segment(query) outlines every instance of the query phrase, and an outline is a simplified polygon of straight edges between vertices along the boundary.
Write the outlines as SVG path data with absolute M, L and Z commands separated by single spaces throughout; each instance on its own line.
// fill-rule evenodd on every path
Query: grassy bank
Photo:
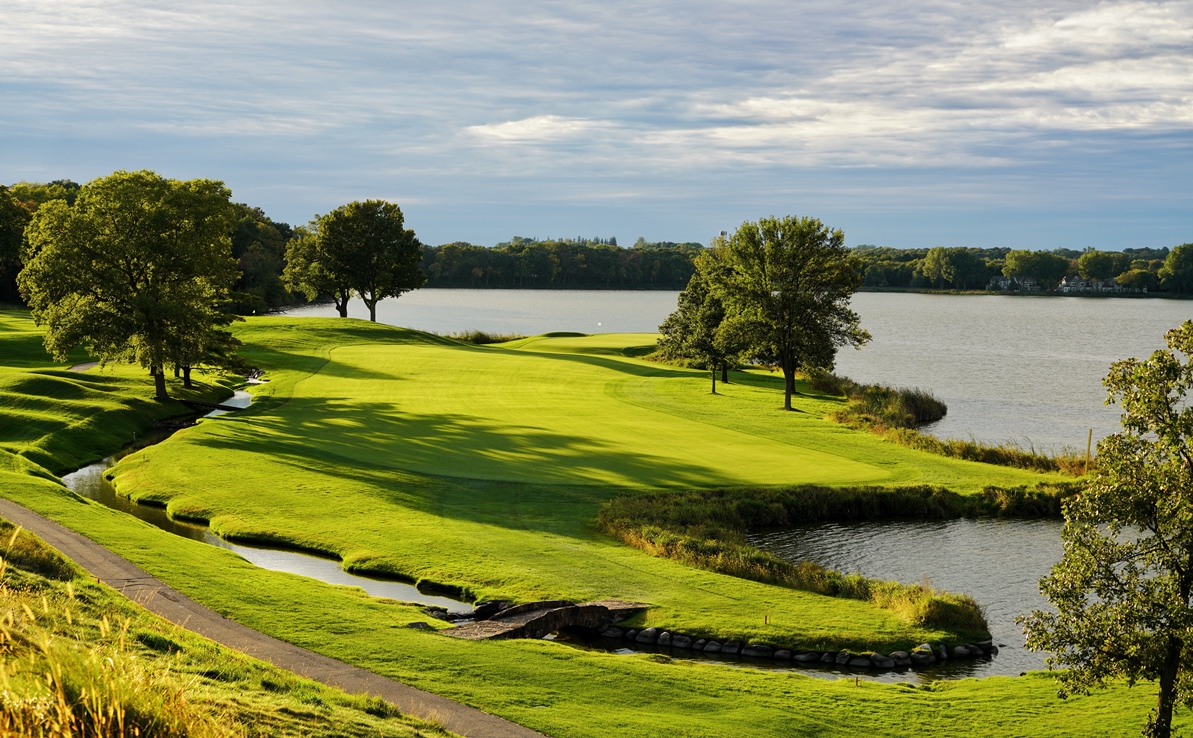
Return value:
M 694 568 L 628 547 L 596 528 L 597 513 L 608 500 L 686 489 L 749 488 L 811 483 L 832 487 L 932 485 L 977 497 L 986 486 L 1016 487 L 1063 479 L 919 453 L 822 420 L 840 401 L 801 385 L 800 413 L 781 414 L 778 382 L 765 374 L 735 373 L 730 393 L 711 399 L 701 373 L 643 364 L 630 356 L 648 337 L 539 338 L 484 348 L 356 321 L 261 319 L 239 330 L 252 359 L 268 371 L 252 410 L 201 423 L 117 467 L 120 490 L 168 503 L 170 511 L 204 517 L 225 534 L 273 537 L 339 555 L 346 565 L 459 585 L 482 597 L 621 596 L 650 602 L 647 623 L 750 640 L 834 645 L 906 644 L 950 638 L 948 631 L 911 625 L 867 602 L 826 597 Z M 641 656 L 590 653 L 543 641 L 468 643 L 406 626 L 430 619 L 418 608 L 285 574 L 258 569 L 226 550 L 182 539 L 74 497 L 50 480 L 15 471 L 0 474 L 0 492 L 82 532 L 229 617 L 286 640 L 473 705 L 555 736 L 893 735 L 1134 735 L 1155 696 L 1150 688 L 1121 689 L 1060 702 L 1049 678 L 965 680 L 925 688 L 812 678 Z
M 142 610 L 105 586 L 96 583 L 38 539 L 0 519 L 0 722 L 0 735 L 39 736 L 193 736 L 197 738 L 248 736 L 418 736 L 449 735 L 435 726 L 401 717 L 392 706 L 373 698 L 350 696 L 226 649 L 180 629 Z

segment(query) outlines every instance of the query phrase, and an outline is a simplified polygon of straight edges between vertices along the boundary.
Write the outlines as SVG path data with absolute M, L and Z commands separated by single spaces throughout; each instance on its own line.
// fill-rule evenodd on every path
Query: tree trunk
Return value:
M 348 303 L 350 298 L 350 294 L 333 294 L 333 299 L 340 318 L 348 318 Z
M 362 296 L 369 310 L 370 318 L 370 322 L 376 322 L 376 306 L 378 301 L 376 297 L 372 297 L 371 299 L 365 298 Z
M 710 364 L 710 372 L 712 383 L 712 387 L 711 394 L 716 394 L 716 388 L 717 374 L 715 361 Z
M 1148 727 L 1147 735 L 1151 738 L 1171 738 L 1172 716 L 1176 693 L 1176 686 L 1177 678 L 1180 667 L 1180 657 L 1184 642 L 1176 636 L 1169 636 L 1166 649 L 1165 660 L 1160 676 L 1160 686 L 1156 713 L 1154 719 Z
M 794 368 L 783 367 L 785 383 L 785 394 L 784 409 L 789 411 L 793 410 L 791 401 L 792 396 L 795 392 L 795 373 Z
M 180 367 L 176 364 L 174 367 L 174 376 L 176 379 L 180 377 L 180 373 L 181 373 Z
M 153 369 L 153 374 L 155 382 L 155 391 L 156 389 L 155 399 L 159 401 L 165 401 L 170 399 L 166 389 L 166 379 L 164 371 L 160 366 Z
M 724 385 L 729 383 L 727 363 L 721 363 L 721 381 Z
M 188 364 L 188 366 L 183 367 L 183 375 L 184 387 L 188 389 L 193 388 L 191 377 L 191 368 Z

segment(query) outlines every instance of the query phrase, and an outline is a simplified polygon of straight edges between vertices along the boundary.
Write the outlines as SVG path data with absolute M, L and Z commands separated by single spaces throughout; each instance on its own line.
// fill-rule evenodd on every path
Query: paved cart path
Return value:
M 0 499 L 0 516 L 34 533 L 97 578 L 147 609 L 177 625 L 224 645 L 316 681 L 353 693 L 377 696 L 395 705 L 403 713 L 438 723 L 448 730 L 469 738 L 544 738 L 542 734 L 438 695 L 423 691 L 402 683 L 271 637 L 228 619 L 183 595 L 116 554 L 87 538 L 9 500 Z

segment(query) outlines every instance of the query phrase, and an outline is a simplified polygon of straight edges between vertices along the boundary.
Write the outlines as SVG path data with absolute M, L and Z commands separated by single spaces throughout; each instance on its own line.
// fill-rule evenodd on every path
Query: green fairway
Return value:
M 651 603 L 650 622 L 754 640 L 789 639 L 810 645 L 902 645 L 948 635 L 912 627 L 864 602 L 823 597 L 695 570 L 627 548 L 595 530 L 596 509 L 611 496 L 661 488 L 821 482 L 932 483 L 971 493 L 986 485 L 1031 484 L 1045 477 L 921 454 L 821 420 L 838 400 L 801 396 L 801 413 L 780 413 L 778 381 L 765 374 L 737 374 L 721 396 L 710 397 L 703 374 L 642 362 L 623 349 L 650 341 L 644 335 L 529 339 L 505 346 L 480 348 L 359 321 L 257 319 L 237 329 L 249 356 L 268 371 L 252 409 L 205 422 L 119 464 L 121 490 L 170 502 L 171 512 L 211 518 L 217 530 L 282 540 L 342 555 L 348 564 L 457 584 L 479 595 L 520 598 L 621 596 Z M 19 457 L 3 454 L 0 492 L 75 528 L 227 615 L 273 635 L 471 704 L 556 736 L 893 735 L 1134 735 L 1155 696 L 1149 686 L 1059 702 L 1048 678 L 964 680 L 923 689 L 695 664 L 658 657 L 590 653 L 546 642 L 464 642 L 404 626 L 429 619 L 418 608 L 254 567 L 228 551 L 172 536 L 120 513 L 79 501 Z M 109 427 L 153 393 L 149 379 L 128 368 L 107 375 L 90 399 L 93 427 Z M 0 370 L 5 387 L 45 376 L 74 379 L 36 356 L 36 332 L 20 314 L 7 316 L 26 358 Z M 91 460 L 70 422 L 27 440 L 7 439 L 5 448 L 20 453 L 57 444 L 56 470 Z M 48 395 L 50 417 L 62 416 L 72 399 Z

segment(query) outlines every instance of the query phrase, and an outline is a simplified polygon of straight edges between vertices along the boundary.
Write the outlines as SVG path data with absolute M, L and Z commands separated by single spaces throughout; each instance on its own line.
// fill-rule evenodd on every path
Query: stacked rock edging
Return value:
M 990 640 L 947 646 L 943 644 L 921 644 L 910 651 L 896 651 L 886 654 L 870 651 L 819 651 L 795 649 L 759 643 L 745 643 L 692 637 L 651 627 L 640 630 L 609 627 L 600 634 L 606 638 L 627 640 L 634 643 L 710 653 L 728 654 L 759 659 L 770 659 L 800 663 L 840 666 L 856 669 L 888 670 L 927 666 L 952 659 L 964 659 L 996 656 L 999 648 Z

